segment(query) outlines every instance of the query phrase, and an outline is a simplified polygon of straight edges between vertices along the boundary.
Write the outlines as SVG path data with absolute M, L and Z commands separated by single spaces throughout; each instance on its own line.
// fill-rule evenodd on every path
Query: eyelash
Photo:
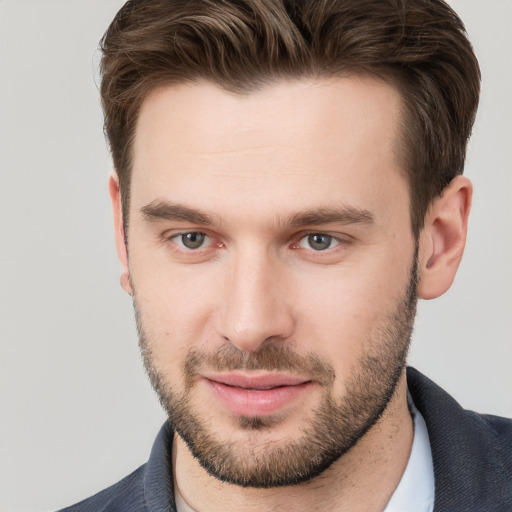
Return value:
M 181 251 L 186 252 L 198 252 L 204 248 L 202 244 L 199 247 L 195 248 L 186 247 L 182 242 L 180 244 L 179 240 L 182 240 L 184 236 L 189 235 L 197 235 L 214 240 L 212 236 L 211 238 L 207 233 L 200 231 L 185 231 L 187 232 L 182 232 L 174 234 L 166 238 L 168 240 L 178 245 Z M 219 247 L 224 245 L 220 242 L 217 244 Z
M 292 246 L 295 248 L 303 248 L 308 249 L 308 247 L 302 247 L 301 244 L 305 239 L 311 250 L 316 253 L 321 253 L 328 250 L 338 246 L 343 242 L 339 238 L 333 235 L 327 233 L 317 232 L 314 233 L 309 233 L 302 236 L 297 243 Z M 328 239 L 328 246 L 322 249 L 315 250 L 311 245 L 314 237 L 324 238 Z M 332 246 L 333 241 L 335 245 Z
M 334 249 L 342 245 L 346 245 L 350 243 L 350 240 L 333 235 L 327 232 L 310 232 L 302 233 L 294 239 L 297 241 L 291 244 L 289 248 L 296 249 L 304 249 L 310 251 L 314 254 L 330 253 Z M 208 249 L 204 244 L 207 239 L 214 240 L 214 237 L 202 231 L 192 231 L 184 231 L 165 237 L 165 241 L 170 241 L 178 246 L 178 250 L 185 253 L 202 253 L 201 249 Z M 311 237 L 323 237 L 328 238 L 329 246 L 323 249 L 316 250 L 311 247 L 302 247 L 301 242 Z M 204 237 L 203 241 L 197 248 L 186 247 L 183 243 L 183 237 L 187 235 L 194 235 Z M 219 248 L 225 247 L 223 243 L 219 241 L 215 245 Z M 310 239 L 305 243 L 311 243 Z

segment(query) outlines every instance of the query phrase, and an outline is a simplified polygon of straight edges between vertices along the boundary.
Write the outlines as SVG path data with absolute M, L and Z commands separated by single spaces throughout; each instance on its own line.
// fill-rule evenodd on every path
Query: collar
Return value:
M 512 510 L 512 421 L 505 419 L 464 410 L 454 399 L 433 382 L 412 367 L 407 367 L 408 388 L 416 406 L 425 420 L 430 441 L 434 465 L 435 489 L 434 512 L 506 512 Z
M 426 424 L 422 416 L 416 408 L 410 395 L 408 392 L 408 405 L 414 424 L 414 436 L 410 456 L 405 470 L 399 483 L 386 507 L 384 512 L 408 512 L 413 510 L 419 512 L 432 512 L 434 503 L 434 476 L 432 456 Z

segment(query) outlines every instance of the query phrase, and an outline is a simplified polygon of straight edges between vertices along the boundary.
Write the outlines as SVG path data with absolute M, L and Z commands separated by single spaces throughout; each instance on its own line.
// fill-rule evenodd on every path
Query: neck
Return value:
M 378 512 L 383 510 L 396 488 L 407 465 L 413 440 L 413 425 L 407 404 L 407 387 L 404 373 L 394 396 L 379 421 L 345 454 L 320 475 L 312 480 L 295 486 L 266 489 L 245 488 L 222 482 L 208 474 L 192 455 L 180 437 L 175 435 L 173 447 L 173 470 L 175 488 L 190 507 L 197 512 L 235 510 L 239 512 L 267 510 L 277 511 L 328 510 L 349 510 L 353 512 Z

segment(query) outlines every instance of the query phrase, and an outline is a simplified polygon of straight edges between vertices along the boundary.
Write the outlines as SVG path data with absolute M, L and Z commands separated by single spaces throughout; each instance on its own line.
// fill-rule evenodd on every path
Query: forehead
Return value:
M 279 142 L 316 142 L 320 139 L 328 141 L 342 132 L 347 145 L 352 144 L 362 131 L 369 135 L 369 127 L 376 134 L 384 132 L 393 138 L 399 115 L 401 102 L 399 93 L 385 81 L 362 75 L 349 77 L 312 80 L 300 79 L 275 83 L 248 94 L 231 93 L 209 82 L 205 82 L 157 88 L 151 92 L 142 104 L 136 128 L 136 147 L 149 144 L 148 135 L 158 146 L 161 141 L 160 137 L 155 141 L 154 137 L 159 135 L 164 138 L 172 131 L 175 143 L 171 149 L 206 151 L 235 150 L 248 146 L 253 140 Z M 165 139 L 166 146 L 173 141 Z
M 232 201 L 231 208 L 242 205 L 244 196 L 257 195 L 272 204 L 284 204 L 283 197 L 291 193 L 304 208 L 318 206 L 306 203 L 337 196 L 351 195 L 350 202 L 365 195 L 370 199 L 387 183 L 402 179 L 395 150 L 398 145 L 401 100 L 397 91 L 385 82 L 364 75 L 332 79 L 283 81 L 246 95 L 230 93 L 210 83 L 199 83 L 161 88 L 151 92 L 142 104 L 136 129 L 132 182 L 133 201 L 151 202 L 161 195 L 173 195 L 165 198 L 187 202 L 200 198 L 206 204 L 221 192 L 226 198 L 239 197 L 240 202 Z

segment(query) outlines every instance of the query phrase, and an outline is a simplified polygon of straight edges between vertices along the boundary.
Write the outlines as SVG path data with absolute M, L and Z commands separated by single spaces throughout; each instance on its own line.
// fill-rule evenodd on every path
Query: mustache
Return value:
M 207 369 L 222 372 L 228 371 L 245 370 L 249 371 L 254 370 L 276 371 L 304 375 L 324 385 L 329 385 L 333 383 L 335 378 L 335 372 L 332 366 L 325 360 L 316 354 L 299 355 L 288 346 L 276 343 L 269 343 L 262 346 L 258 351 L 252 352 L 243 351 L 230 344 L 225 345 L 215 352 L 210 353 L 196 349 L 190 350 L 185 358 L 183 365 L 183 371 L 186 382 L 191 384 L 195 377 L 200 374 L 201 370 Z

